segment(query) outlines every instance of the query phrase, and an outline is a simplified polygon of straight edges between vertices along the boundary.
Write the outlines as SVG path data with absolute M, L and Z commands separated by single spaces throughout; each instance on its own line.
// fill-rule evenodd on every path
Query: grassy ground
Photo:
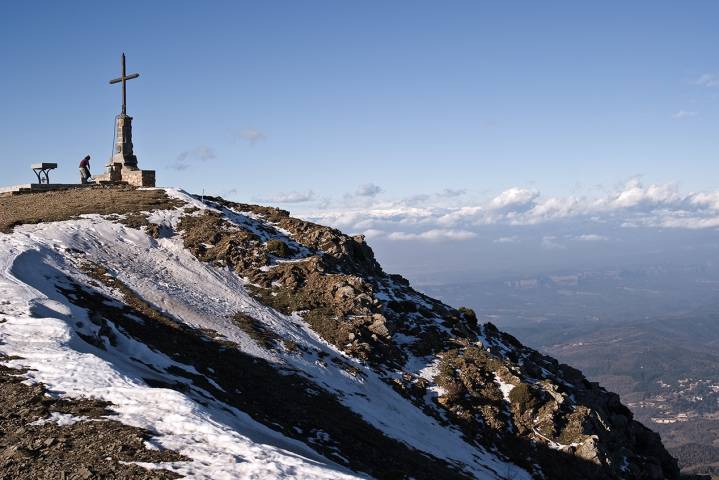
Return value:
M 163 190 L 140 190 L 127 186 L 98 186 L 96 187 L 24 194 L 0 198 L 0 232 L 9 233 L 16 225 L 68 220 L 83 214 L 95 213 L 100 214 L 122 214 L 166 208 L 178 205 L 177 201 L 169 198 Z

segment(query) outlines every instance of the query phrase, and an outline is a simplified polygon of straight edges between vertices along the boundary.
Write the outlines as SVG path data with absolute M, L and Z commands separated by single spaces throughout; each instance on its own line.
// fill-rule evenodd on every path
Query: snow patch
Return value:
M 67 426 L 82 421 L 86 421 L 91 419 L 86 416 L 74 416 L 74 415 L 57 412 L 52 412 L 49 417 L 37 420 L 28 424 L 32 426 L 41 426 L 49 423 L 53 423 L 62 426 Z
M 502 393 L 503 397 L 506 402 L 511 403 L 509 395 L 511 391 L 515 388 L 515 385 L 503 381 L 499 375 L 496 372 L 494 375 L 496 384 L 497 382 Z

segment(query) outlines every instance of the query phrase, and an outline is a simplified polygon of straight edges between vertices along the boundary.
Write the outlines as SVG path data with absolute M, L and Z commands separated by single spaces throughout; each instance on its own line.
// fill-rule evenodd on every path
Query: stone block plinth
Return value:
M 106 173 L 94 176 L 93 179 L 98 183 L 108 182 L 117 183 L 121 182 L 138 187 L 155 187 L 156 182 L 154 170 L 142 170 L 135 168 L 131 168 L 120 162 L 117 162 L 108 164 Z
M 155 187 L 155 170 L 137 170 L 123 170 L 122 180 L 133 186 L 142 187 Z

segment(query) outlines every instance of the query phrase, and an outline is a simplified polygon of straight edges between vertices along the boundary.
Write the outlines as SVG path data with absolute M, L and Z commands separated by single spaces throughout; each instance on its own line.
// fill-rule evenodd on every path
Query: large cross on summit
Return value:
M 109 81 L 110 84 L 122 83 L 122 109 L 120 114 L 115 117 L 115 131 L 112 157 L 106 165 L 106 173 L 94 176 L 96 183 L 108 182 L 112 183 L 121 182 L 140 187 L 155 187 L 155 170 L 139 170 L 137 156 L 133 153 L 132 132 L 132 122 L 133 118 L 127 115 L 126 102 L 126 81 L 140 77 L 137 73 L 127 75 L 125 53 L 121 55 L 121 76 Z
M 140 77 L 138 73 L 126 75 L 126 62 L 125 55 L 126 54 L 122 53 L 121 60 L 122 71 L 120 77 L 109 81 L 109 84 L 122 83 L 122 109 L 121 113 L 124 117 L 126 114 L 126 81 Z

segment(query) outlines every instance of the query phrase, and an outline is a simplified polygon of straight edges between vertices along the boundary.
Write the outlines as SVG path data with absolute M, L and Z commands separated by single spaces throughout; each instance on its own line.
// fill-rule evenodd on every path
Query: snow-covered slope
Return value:
M 60 399 L 89 398 L 109 402 L 110 419 L 147 431 L 146 450 L 169 453 L 156 463 L 134 460 L 163 479 L 169 472 L 197 479 L 273 478 L 374 478 L 452 479 L 607 478 L 648 479 L 675 478 L 678 470 L 657 436 L 635 421 L 616 396 L 587 381 L 580 372 L 528 348 L 490 324 L 479 325 L 471 309 L 454 309 L 416 291 L 401 276 L 384 273 L 363 239 L 294 218 L 280 210 L 192 196 L 178 189 L 144 191 L 143 208 L 132 209 L 133 199 L 142 191 L 105 189 L 93 194 L 112 194 L 126 215 L 117 215 L 106 200 L 101 214 L 88 214 L 87 189 L 73 193 L 73 207 L 57 222 L 29 224 L 44 219 L 32 206 L 32 197 L 24 197 L 0 234 L 0 360 Z M 28 429 L 107 421 L 52 411 L 22 427 Z
M 284 339 L 310 350 L 346 357 L 317 336 L 298 315 L 284 315 L 256 301 L 244 289 L 245 282 L 229 269 L 220 269 L 199 261 L 185 249 L 179 236 L 155 240 L 146 234 L 98 215 L 85 215 L 82 219 L 16 227 L 12 234 L 0 236 L 0 293 L 4 322 L 0 327 L 2 353 L 19 357 L 10 364 L 27 368 L 30 380 L 43 383 L 56 395 L 75 397 L 88 396 L 109 401 L 121 422 L 155 431 L 152 442 L 190 457 L 191 461 L 159 466 L 192 478 L 365 478 L 366 474 L 353 472 L 319 455 L 305 444 L 274 431 L 235 408 L 212 399 L 185 378 L 168 372 L 169 366 L 199 374 L 192 365 L 179 363 L 116 330 L 117 343 L 103 349 L 86 343 L 81 336 L 95 336 L 99 328 L 88 319 L 89 311 L 72 303 L 56 288 L 71 281 L 81 285 L 92 285 L 120 303 L 122 299 L 113 290 L 97 284 L 83 272 L 82 263 L 89 259 L 105 268 L 139 296 L 177 320 L 197 329 L 212 329 L 247 353 L 303 372 L 327 390 L 336 393 L 343 403 L 390 437 L 456 465 L 477 478 L 499 478 L 497 474 L 512 471 L 515 478 L 530 478 L 525 472 L 498 459 L 495 455 L 466 443 L 458 430 L 444 427 L 395 392 L 369 368 L 347 357 L 364 374 L 355 377 L 333 364 L 324 364 L 311 357 L 263 349 L 229 319 L 237 312 L 246 312 Z M 183 209 L 155 212 L 149 221 L 175 229 Z M 187 383 L 190 391 L 184 394 L 172 389 L 150 387 L 145 380 L 152 377 Z M 202 210 L 209 208 L 182 192 L 170 190 L 170 194 Z

